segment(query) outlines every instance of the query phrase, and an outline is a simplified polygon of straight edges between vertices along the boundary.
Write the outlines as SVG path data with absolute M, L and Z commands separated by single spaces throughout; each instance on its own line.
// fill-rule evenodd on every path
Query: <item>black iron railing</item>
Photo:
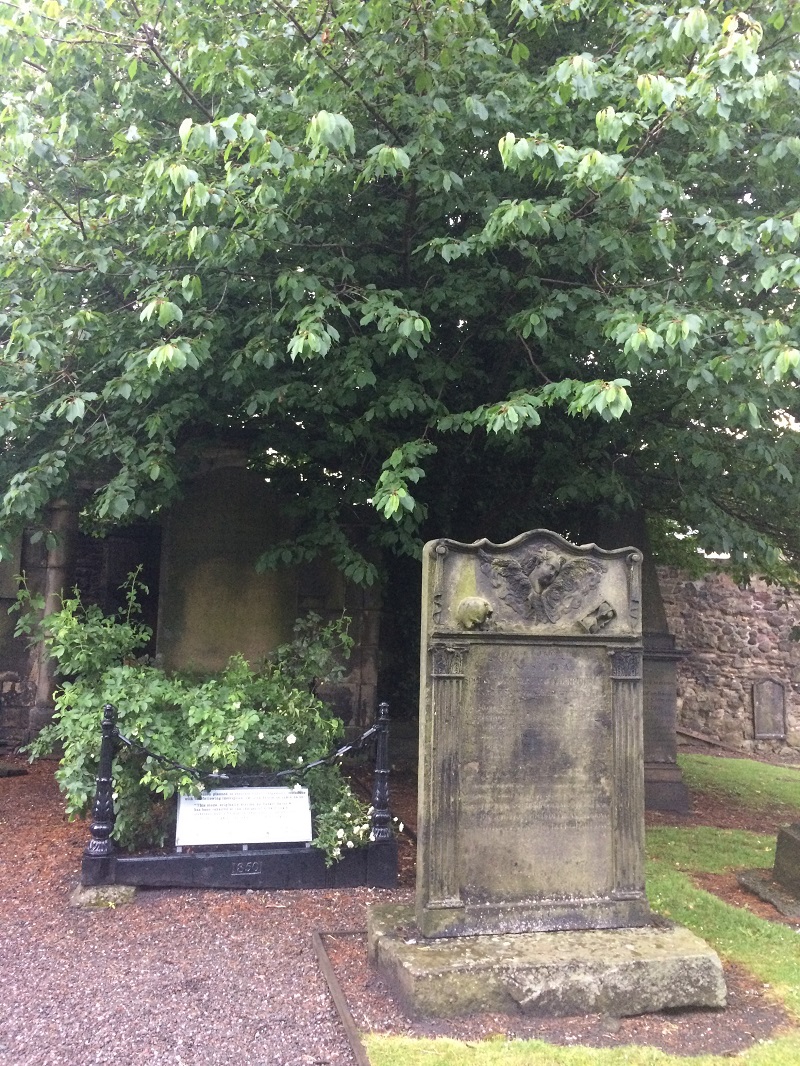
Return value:
M 87 856 L 100 857 L 114 855 L 115 847 L 111 838 L 115 822 L 113 798 L 113 757 L 121 744 L 200 782 L 237 787 L 251 786 L 256 782 L 262 785 L 274 785 L 289 778 L 299 781 L 310 771 L 321 766 L 335 764 L 354 752 L 364 749 L 371 740 L 375 742 L 375 764 L 373 780 L 371 820 L 371 840 L 378 842 L 392 839 L 388 778 L 389 774 L 388 744 L 389 704 L 383 701 L 378 707 L 377 717 L 373 725 L 352 742 L 338 747 L 326 756 L 304 765 L 267 773 L 205 771 L 179 763 L 120 733 L 116 723 L 117 710 L 112 704 L 105 704 L 103 711 L 99 764 L 90 830 L 91 838 L 85 850 Z

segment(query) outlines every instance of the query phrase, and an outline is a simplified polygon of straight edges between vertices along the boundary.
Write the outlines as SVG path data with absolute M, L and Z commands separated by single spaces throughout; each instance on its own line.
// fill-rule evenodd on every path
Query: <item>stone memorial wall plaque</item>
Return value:
M 252 788 L 238 787 L 234 788 L 209 790 L 199 797 L 179 796 L 175 843 L 177 847 L 203 845 L 246 844 L 263 844 L 312 841 L 312 834 L 309 796 L 307 788 L 265 787 Z
M 783 684 L 773 679 L 763 679 L 753 683 L 752 690 L 754 725 L 754 739 L 782 739 L 786 737 L 785 696 Z
M 577 547 L 555 534 L 538 529 L 499 546 L 484 540 L 469 545 L 447 540 L 430 541 L 424 549 L 420 743 L 420 815 L 416 921 L 425 937 L 644 925 L 650 918 L 644 893 L 641 618 L 640 553 L 632 548 L 604 551 L 593 545 Z

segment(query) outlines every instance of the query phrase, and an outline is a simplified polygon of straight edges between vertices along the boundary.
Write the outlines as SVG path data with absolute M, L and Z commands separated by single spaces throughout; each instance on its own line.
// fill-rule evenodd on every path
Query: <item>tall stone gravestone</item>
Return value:
M 426 545 L 423 558 L 420 736 L 419 835 L 415 913 L 375 907 L 370 919 L 370 951 L 412 1009 L 431 1014 L 517 1005 L 545 1013 L 573 1013 L 594 1008 L 625 1014 L 691 1004 L 720 1005 L 725 995 L 718 958 L 690 933 L 653 929 L 644 886 L 644 796 L 642 724 L 641 554 L 631 547 L 606 552 L 593 545 L 575 547 L 554 533 L 538 530 L 501 545 L 437 540 Z M 607 939 L 611 931 L 625 930 L 624 940 Z
M 421 731 L 421 796 L 417 922 L 424 935 L 510 932 L 645 924 L 648 920 L 643 871 L 643 797 L 640 555 L 635 549 L 606 553 L 593 548 L 576 549 L 555 535 L 536 532 L 499 547 L 440 541 L 426 547 L 423 576 Z

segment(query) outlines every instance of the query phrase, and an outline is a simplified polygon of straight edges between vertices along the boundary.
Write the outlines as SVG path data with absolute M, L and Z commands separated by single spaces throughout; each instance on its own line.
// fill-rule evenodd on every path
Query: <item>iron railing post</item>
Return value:
M 115 824 L 113 797 L 112 765 L 116 744 L 116 711 L 113 705 L 107 704 L 103 708 L 102 736 L 92 820 L 90 827 L 91 838 L 83 854 L 92 857 L 104 857 L 113 855 L 115 849 L 111 836 Z
M 378 708 L 378 716 L 376 722 L 376 753 L 372 802 L 371 838 L 376 842 L 392 840 L 391 817 L 389 807 L 389 788 L 388 784 L 389 770 L 388 744 L 389 722 L 389 703 L 381 702 Z

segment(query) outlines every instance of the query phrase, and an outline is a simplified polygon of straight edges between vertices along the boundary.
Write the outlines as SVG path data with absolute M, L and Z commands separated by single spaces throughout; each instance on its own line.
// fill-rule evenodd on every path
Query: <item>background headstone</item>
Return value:
M 785 889 L 793 895 L 796 900 L 800 903 L 800 823 L 794 823 L 779 830 L 776 846 L 776 854 L 773 873 L 774 880 Z
M 785 692 L 783 684 L 773 679 L 762 679 L 753 683 L 752 692 L 754 727 L 754 735 L 756 739 L 782 738 L 786 736 Z
M 681 653 L 676 651 L 674 638 L 667 632 L 654 633 L 645 631 L 643 637 L 644 646 L 643 667 L 643 706 L 645 805 L 649 810 L 664 810 L 687 813 L 690 807 L 689 794 L 677 761 L 677 712 L 676 699 L 677 681 L 676 672 Z

